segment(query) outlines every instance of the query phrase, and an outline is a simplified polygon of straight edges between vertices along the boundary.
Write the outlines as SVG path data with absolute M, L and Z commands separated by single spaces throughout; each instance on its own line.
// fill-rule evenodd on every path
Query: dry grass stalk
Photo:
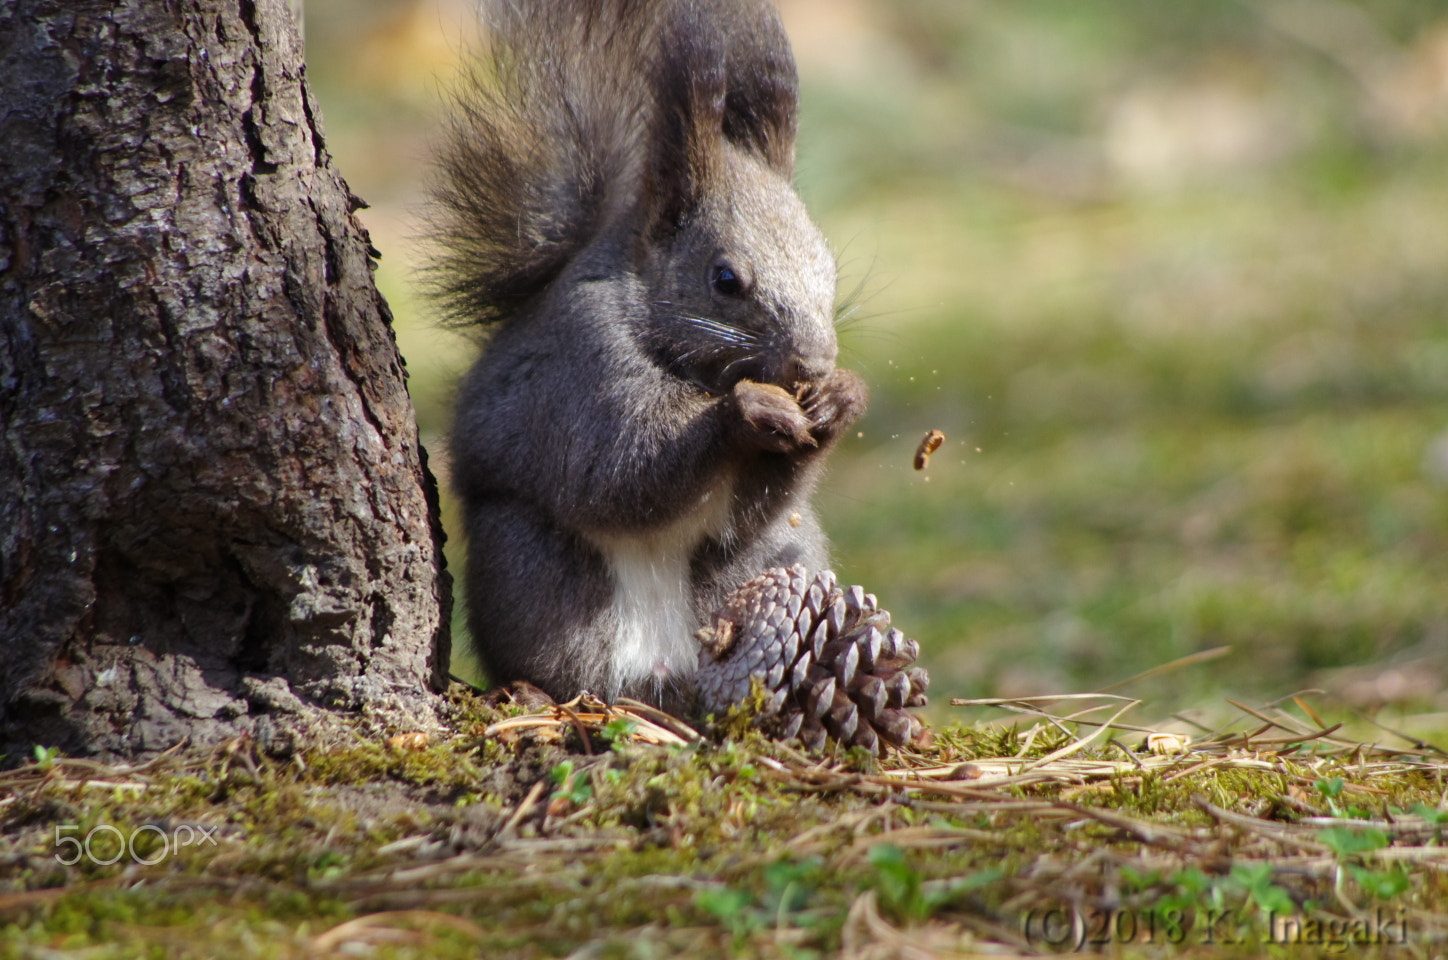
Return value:
M 538 712 L 522 714 L 493 724 L 484 731 L 484 736 L 491 737 L 524 731 L 550 731 L 557 734 L 566 726 L 578 731 L 586 752 L 592 753 L 590 734 L 601 734 L 611 722 L 623 720 L 633 725 L 626 738 L 631 741 L 659 745 L 682 746 L 700 739 L 700 735 L 685 723 L 653 707 L 626 698 L 609 705 L 593 695 L 585 693 L 566 703 L 550 706 Z

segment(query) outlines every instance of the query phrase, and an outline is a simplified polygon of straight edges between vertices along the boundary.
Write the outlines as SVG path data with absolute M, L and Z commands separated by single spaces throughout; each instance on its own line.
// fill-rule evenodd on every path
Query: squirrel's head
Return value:
M 729 147 L 718 184 L 678 230 L 651 249 L 645 277 L 653 303 L 649 337 L 662 359 L 677 375 L 715 393 L 723 393 L 743 378 L 788 388 L 825 379 L 834 370 L 837 348 L 833 324 L 837 268 L 827 244 L 787 180 L 749 155 Z
M 678 4 L 676 16 L 664 26 L 655 82 L 655 116 L 645 172 L 645 229 L 639 233 L 641 272 L 653 303 L 648 335 L 661 361 L 679 376 L 719 394 L 744 378 L 789 388 L 825 379 L 833 370 L 838 347 L 833 326 L 837 269 L 831 252 L 791 185 L 797 106 L 797 78 L 787 39 L 773 7 L 766 3 L 742 27 L 736 13 L 725 32 L 704 4 Z

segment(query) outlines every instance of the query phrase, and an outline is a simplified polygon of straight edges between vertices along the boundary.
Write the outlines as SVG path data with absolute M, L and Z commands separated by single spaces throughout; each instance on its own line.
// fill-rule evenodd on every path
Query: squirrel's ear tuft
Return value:
M 724 37 L 718 25 L 699 4 L 676 4 L 661 29 L 655 81 L 656 110 L 655 123 L 657 128 L 649 146 L 648 172 L 649 191 L 655 232 L 670 233 L 692 214 L 715 178 L 722 141 L 727 90 L 727 55 Z
M 720 5 L 729 7 L 730 23 L 727 69 L 727 92 L 723 123 L 723 134 L 734 144 L 757 154 L 771 167 L 786 178 L 792 175 L 797 124 L 798 82 L 795 64 L 788 39 L 777 12 L 768 0 Z
M 785 178 L 792 175 L 797 118 L 798 84 L 794 61 L 782 23 L 770 0 L 698 0 L 673 4 L 660 29 L 655 81 L 656 135 L 650 144 L 649 185 L 655 232 L 673 230 L 690 215 L 716 178 L 725 143 L 754 155 Z

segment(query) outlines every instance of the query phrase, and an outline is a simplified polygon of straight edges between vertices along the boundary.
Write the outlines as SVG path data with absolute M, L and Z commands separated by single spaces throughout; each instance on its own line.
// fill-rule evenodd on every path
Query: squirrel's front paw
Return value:
M 778 386 L 744 380 L 735 385 L 731 394 L 739 412 L 741 432 L 747 443 L 760 449 L 778 452 L 790 452 L 803 447 L 813 447 L 818 444 L 811 431 L 812 421 L 795 397 Z
M 862 378 L 852 371 L 837 369 L 826 380 L 806 386 L 801 393 L 800 403 L 810 420 L 812 436 L 821 443 L 831 440 L 852 423 L 864 412 L 868 397 L 868 390 Z

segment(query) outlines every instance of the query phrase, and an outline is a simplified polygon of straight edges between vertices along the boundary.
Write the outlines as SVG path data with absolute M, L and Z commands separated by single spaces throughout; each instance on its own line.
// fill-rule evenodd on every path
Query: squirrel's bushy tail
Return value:
M 676 223 L 688 215 L 692 201 L 705 191 L 711 158 L 728 140 L 788 177 L 793 163 L 797 83 L 787 40 L 769 0 L 483 0 L 484 20 L 490 41 L 487 56 L 464 77 L 454 95 L 451 128 L 439 156 L 434 187 L 435 286 L 453 321 L 484 325 L 507 318 L 524 302 L 548 285 L 580 250 L 617 218 L 639 218 L 635 226 L 647 232 L 649 217 Z

